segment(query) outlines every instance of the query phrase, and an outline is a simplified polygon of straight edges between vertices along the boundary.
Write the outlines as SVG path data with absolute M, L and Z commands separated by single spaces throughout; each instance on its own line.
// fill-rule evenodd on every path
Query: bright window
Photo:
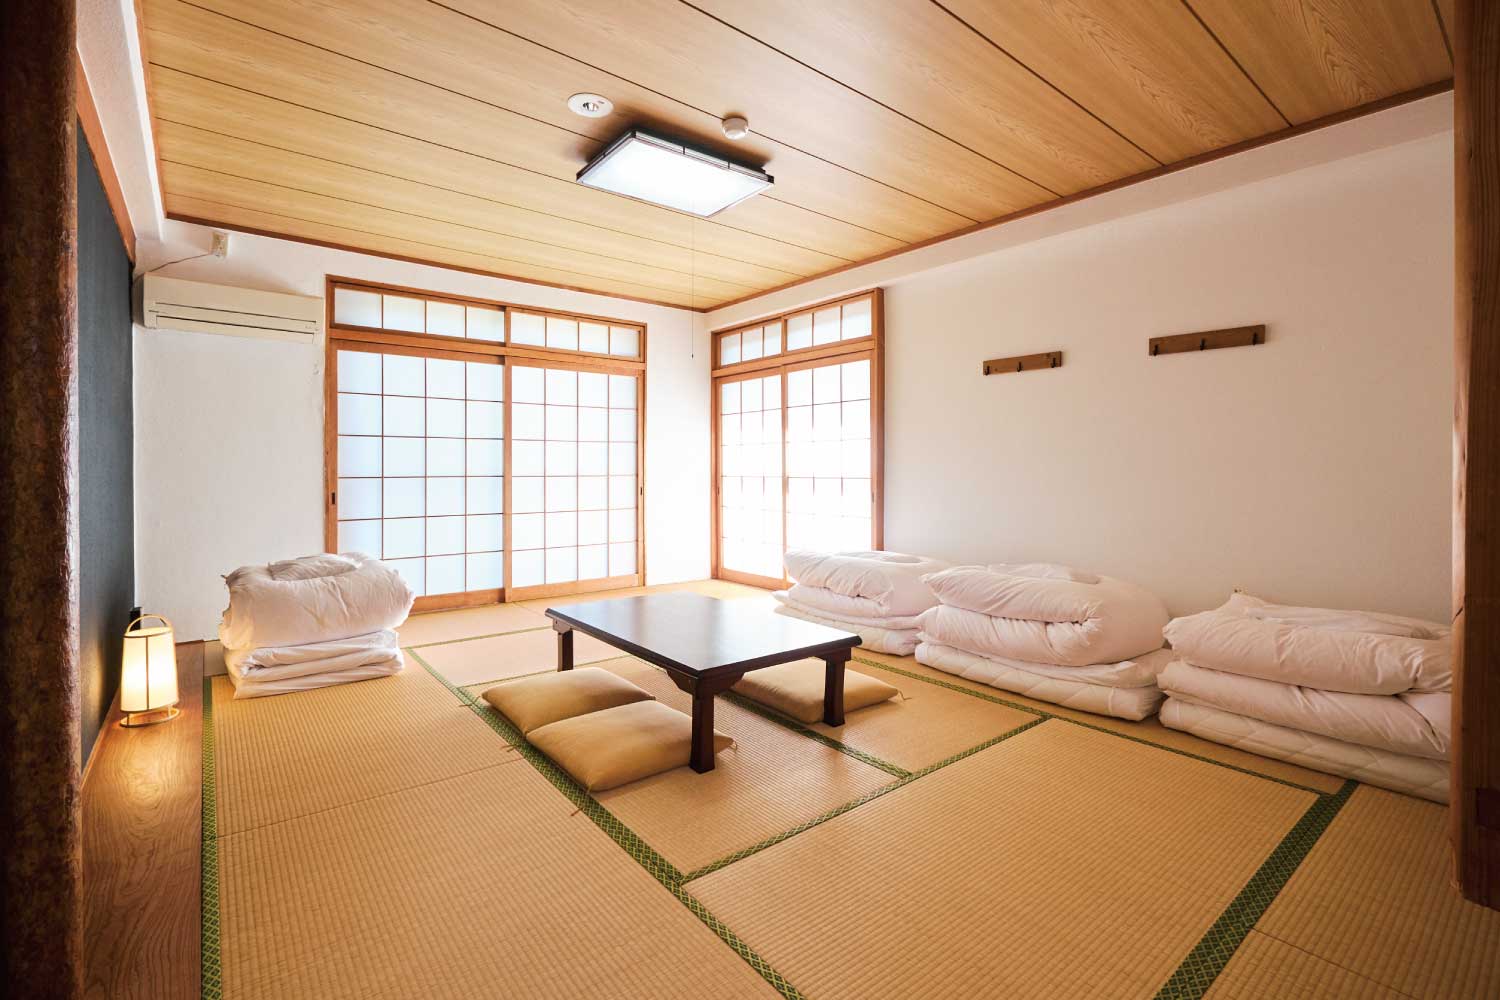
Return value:
M 394 566 L 419 594 L 419 610 L 493 600 L 545 596 L 643 584 L 640 487 L 645 329 L 627 322 L 533 310 L 516 306 L 329 279 L 328 426 L 328 547 L 374 555 Z
M 879 292 L 873 292 L 717 334 L 718 363 L 723 372 L 714 379 L 716 491 L 716 575 L 762 585 L 779 585 L 783 579 L 783 555 L 787 548 L 854 550 L 880 547 L 880 399 L 881 343 L 878 334 Z M 810 360 L 798 357 L 798 352 L 816 349 Z

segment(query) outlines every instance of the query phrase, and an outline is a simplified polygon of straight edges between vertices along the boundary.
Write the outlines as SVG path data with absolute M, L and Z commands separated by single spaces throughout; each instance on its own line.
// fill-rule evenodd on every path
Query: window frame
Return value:
M 487 605 L 643 586 L 646 574 L 644 497 L 645 473 L 647 323 L 616 317 L 605 317 L 328 275 L 325 281 L 324 389 L 324 530 L 326 551 L 338 552 L 338 351 L 347 350 L 499 364 L 503 370 L 504 398 L 503 545 L 503 587 L 416 598 L 414 612 Z M 537 367 L 633 376 L 637 379 L 636 462 L 636 573 L 582 582 L 543 584 L 518 588 L 511 586 L 511 539 L 512 362 Z M 339 323 L 334 320 L 334 292 L 337 287 L 503 309 L 506 342 L 398 331 Z M 529 345 L 514 348 L 509 341 L 511 310 L 639 330 L 639 358 Z
M 872 344 L 883 341 L 883 289 L 875 288 L 853 294 L 841 296 L 713 331 L 711 337 L 711 368 L 714 379 L 731 374 L 779 366 L 783 364 L 843 354 L 853 350 L 868 349 Z M 865 299 L 871 302 L 871 333 L 863 337 L 789 350 L 785 348 L 788 332 L 788 323 L 791 318 L 858 301 Z M 721 365 L 723 339 L 727 337 L 760 327 L 773 322 L 780 323 L 783 348 L 779 354 Z
M 787 409 L 787 374 L 792 371 L 822 367 L 868 357 L 871 364 L 871 430 L 872 548 L 883 549 L 884 447 L 884 314 L 883 289 L 877 287 L 712 331 L 711 400 L 711 485 L 710 494 L 711 570 L 713 578 L 764 588 L 782 589 L 790 584 L 788 577 L 772 578 L 726 568 L 722 560 L 722 412 L 721 385 L 776 374 L 781 377 L 782 455 L 780 476 L 782 484 L 782 544 L 785 551 L 787 532 L 788 475 L 786 465 Z M 784 345 L 788 318 L 849 302 L 868 297 L 871 303 L 871 332 L 869 336 L 796 350 L 724 366 L 717 365 L 722 337 L 775 321 L 781 323 Z

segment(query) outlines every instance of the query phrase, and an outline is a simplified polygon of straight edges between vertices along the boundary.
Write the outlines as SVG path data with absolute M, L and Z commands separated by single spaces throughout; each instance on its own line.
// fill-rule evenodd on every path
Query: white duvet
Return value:
M 1174 694 L 1159 709 L 1162 724 L 1222 744 L 1272 758 L 1444 803 L 1449 800 L 1449 766 L 1445 762 L 1354 744 L 1187 701 Z
M 915 630 L 920 616 L 881 615 L 867 598 L 847 598 L 824 589 L 798 584 L 785 591 L 774 592 L 773 597 L 784 605 L 813 614 L 846 622 L 886 629 Z
M 1210 669 L 1277 682 L 1351 694 L 1394 695 L 1406 692 L 1442 692 L 1451 690 L 1452 664 L 1450 629 L 1440 624 L 1369 613 L 1277 606 L 1245 594 L 1235 594 L 1219 609 L 1172 620 L 1164 631 L 1180 658 Z
M 941 603 L 921 616 L 920 628 L 938 642 L 990 656 L 1069 666 L 1119 662 L 1162 647 L 1162 629 L 1169 617 L 1162 600 L 1143 588 L 1111 577 L 1100 577 L 1046 564 L 957 567 L 927 577 L 927 582 Z
M 225 649 L 245 650 L 310 644 L 361 636 L 401 625 L 413 605 L 414 593 L 397 572 L 380 561 L 358 553 L 337 554 L 326 553 L 260 566 L 244 566 L 225 577 L 230 596 L 218 633 Z
M 316 689 L 386 676 L 401 672 L 404 664 L 399 650 L 392 658 L 332 669 L 325 664 L 319 671 L 291 676 L 240 675 L 231 667 L 228 674 L 235 687 L 234 699 L 256 698 Z
M 861 648 L 901 656 L 909 655 L 916 649 L 918 632 L 913 628 L 907 629 L 890 628 L 876 623 L 843 620 L 782 600 L 783 592 L 777 592 L 776 596 L 782 601 L 774 610 L 777 614 L 858 634 L 861 640 Z
M 233 677 L 265 680 L 283 679 L 357 667 L 400 659 L 397 632 L 390 630 L 383 630 L 360 636 L 320 643 L 241 650 L 226 649 L 224 655 L 225 665 Z
M 1132 660 L 1084 667 L 1061 667 L 1015 660 L 982 656 L 935 642 L 924 634 L 914 653 L 919 662 L 965 678 L 1066 707 L 1137 721 L 1153 715 L 1164 696 L 1156 685 L 1156 677 L 1170 659 L 1171 650 L 1157 650 Z
M 798 584 L 848 598 L 862 599 L 855 613 L 863 617 L 913 616 L 933 606 L 937 600 L 922 578 L 946 568 L 948 564 L 939 560 L 893 552 L 875 551 L 828 553 L 794 549 L 785 553 L 784 560 L 788 576 Z
M 1157 683 L 1170 695 L 1202 705 L 1329 738 L 1401 754 L 1434 759 L 1446 759 L 1449 754 L 1451 695 L 1447 693 L 1413 693 L 1393 696 L 1343 693 L 1291 685 L 1205 669 L 1177 659 L 1164 669 Z

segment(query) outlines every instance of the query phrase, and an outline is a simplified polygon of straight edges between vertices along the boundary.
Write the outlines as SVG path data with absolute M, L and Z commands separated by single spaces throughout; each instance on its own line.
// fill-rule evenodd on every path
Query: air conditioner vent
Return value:
M 322 331 L 324 301 L 320 298 L 262 291 L 148 275 L 138 281 L 139 320 L 144 327 L 312 343 Z

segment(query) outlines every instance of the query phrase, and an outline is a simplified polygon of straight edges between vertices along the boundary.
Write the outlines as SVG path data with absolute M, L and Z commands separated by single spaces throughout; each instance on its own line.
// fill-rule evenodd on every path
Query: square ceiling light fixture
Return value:
M 592 159 L 577 175 L 578 182 L 592 187 L 704 217 L 711 216 L 770 187 L 774 182 L 770 174 L 637 130 L 631 130 L 613 142 Z

